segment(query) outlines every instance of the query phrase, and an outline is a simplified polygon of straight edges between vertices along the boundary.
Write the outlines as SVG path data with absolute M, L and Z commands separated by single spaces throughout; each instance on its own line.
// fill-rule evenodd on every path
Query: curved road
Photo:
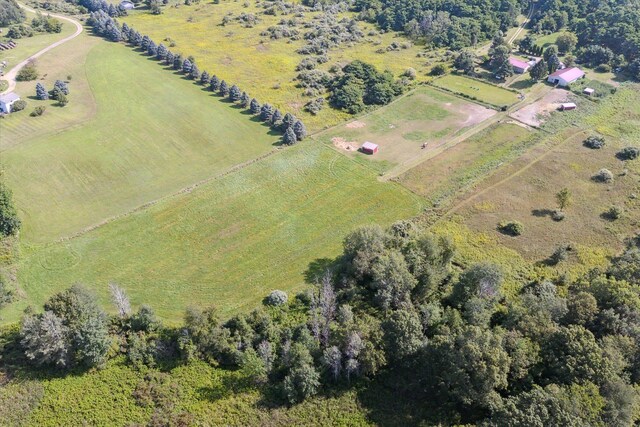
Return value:
M 2 92 L 0 94 L 11 92 L 15 89 L 16 83 L 16 76 L 19 70 L 23 67 L 30 61 L 37 58 L 58 46 L 59 46 L 71 40 L 83 32 L 83 26 L 76 20 L 65 16 L 53 14 L 48 14 L 52 17 L 72 23 L 76 27 L 76 31 L 71 35 L 52 44 L 36 53 L 13 67 L 1 78 L 8 81 L 8 88 Z M 22 4 L 19 4 L 20 7 L 32 13 L 36 13 L 36 11 Z

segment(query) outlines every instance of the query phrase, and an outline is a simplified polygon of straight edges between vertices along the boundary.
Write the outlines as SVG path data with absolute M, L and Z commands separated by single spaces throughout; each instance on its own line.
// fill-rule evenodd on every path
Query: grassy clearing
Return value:
M 25 224 L 22 235 L 24 242 L 46 242 L 70 234 L 204 179 L 214 176 L 236 165 L 270 151 L 278 140 L 267 128 L 189 82 L 172 75 L 155 64 L 120 45 L 100 42 L 88 54 L 85 67 L 89 85 L 98 107 L 91 119 L 65 132 L 32 139 L 17 136 L 42 120 L 55 120 L 57 111 L 72 107 L 78 95 L 82 104 L 88 102 L 86 93 L 76 94 L 76 80 L 71 80 L 71 104 L 64 108 L 49 106 L 53 114 L 37 118 L 28 117 L 28 111 L 13 115 L 2 121 L 3 145 L 2 159 L 8 183 L 12 187 Z M 132 82 L 132 76 L 142 77 Z M 30 107 L 38 103 L 30 100 Z
M 262 102 L 268 102 L 283 110 L 291 112 L 303 119 L 311 131 L 334 125 L 348 118 L 347 114 L 327 107 L 316 116 L 303 112 L 304 105 L 311 99 L 303 95 L 303 89 L 297 88 L 294 79 L 298 73 L 294 69 L 305 56 L 297 54 L 296 50 L 305 44 L 305 40 L 290 41 L 286 39 L 274 40 L 260 34 L 280 22 L 283 16 L 267 16 L 262 14 L 263 9 L 256 6 L 255 2 L 237 2 L 226 1 L 216 5 L 210 2 L 189 6 L 180 5 L 165 8 L 162 15 L 152 15 L 144 11 L 136 12 L 122 19 L 143 34 L 147 34 L 158 43 L 170 37 L 175 44 L 171 51 L 194 56 L 201 71 L 206 70 L 231 83 L 235 83 Z M 415 57 L 421 48 L 416 47 L 383 53 L 375 53 L 378 49 L 387 47 L 393 43 L 407 43 L 406 39 L 395 32 L 371 36 L 366 36 L 359 42 L 351 46 L 344 46 L 329 53 L 330 60 L 320 68 L 327 69 L 337 63 L 346 63 L 358 59 L 371 63 L 381 70 L 388 69 L 398 76 L 410 66 L 416 69 L 421 79 L 427 79 L 426 74 L 431 67 L 427 60 L 420 60 Z M 235 20 L 225 26 L 221 25 L 223 17 L 229 13 L 236 17 L 242 13 L 259 15 L 260 21 L 252 28 L 244 28 Z M 365 35 L 376 29 L 374 25 L 358 22 Z M 319 13 L 313 12 L 305 13 L 305 21 L 309 21 Z M 299 25 L 298 29 L 303 33 L 308 30 Z M 343 15 L 351 17 L 351 12 Z M 200 36 L 206 34 L 206 39 Z
M 459 192 L 467 189 L 476 183 L 482 178 L 522 151 L 524 147 L 528 146 L 532 132 L 516 124 L 504 123 L 494 125 L 434 157 L 407 172 L 400 177 L 400 183 L 414 192 L 423 196 L 435 207 L 440 206 L 447 200 Z
M 638 161 L 622 162 L 614 156 L 621 147 L 640 144 L 640 100 L 637 87 L 630 85 L 622 88 L 598 104 L 581 100 L 578 110 L 567 114 L 556 113 L 545 126 L 551 133 L 532 150 L 498 172 L 480 186 L 470 202 L 458 211 L 465 219 L 465 223 L 473 230 L 495 235 L 503 245 L 522 254 L 526 259 L 540 261 L 546 259 L 558 244 L 572 243 L 576 250 L 572 256 L 572 262 L 582 266 L 602 264 L 608 255 L 621 248 L 621 241 L 638 229 L 640 214 L 640 203 L 636 196 L 640 190 L 640 165 Z M 555 194 L 563 187 L 568 187 L 573 194 L 573 205 L 567 209 L 565 221 L 555 222 L 550 217 L 551 211 L 556 208 Z M 516 238 L 500 235 L 495 226 L 502 220 L 518 220 L 524 224 L 525 233 Z M 607 144 L 602 150 L 591 150 L 581 145 L 584 138 L 593 133 L 604 134 Z M 595 183 L 591 178 L 600 168 L 607 168 L 615 174 L 614 182 L 610 184 Z M 625 213 L 624 217 L 613 222 L 602 215 L 611 205 L 623 206 Z
M 70 23 L 62 21 L 62 31 L 59 33 L 37 33 L 32 37 L 24 38 L 16 40 L 17 46 L 13 49 L 4 51 L 0 51 L 0 61 L 7 61 L 7 70 L 11 69 L 13 66 L 51 44 L 70 35 L 75 31 L 75 27 Z M 36 14 L 25 11 L 27 18 L 26 24 L 29 24 Z M 0 27 L 1 34 L 6 34 L 8 27 Z M 4 40 L 1 36 L 0 41 Z
M 394 166 L 411 160 L 439 147 L 452 137 L 467 128 L 477 124 L 492 116 L 496 112 L 430 87 L 422 87 L 389 106 L 384 107 L 353 122 L 333 128 L 317 137 L 322 142 L 335 145 L 343 152 L 358 159 L 367 159 L 378 170 L 385 171 Z M 356 151 L 364 141 L 370 141 L 380 145 L 380 152 L 374 156 L 369 156 Z M 427 143 L 427 149 L 420 149 L 423 143 Z
M 453 74 L 449 74 L 434 80 L 432 84 L 438 87 L 451 91 L 451 92 L 461 94 L 472 99 L 476 99 L 482 102 L 499 107 L 511 105 L 518 101 L 516 93 L 488 83 L 458 75 Z
M 107 282 L 119 282 L 137 303 L 150 303 L 164 319 L 177 322 L 188 305 L 217 305 L 224 315 L 254 308 L 265 294 L 275 287 L 294 292 L 305 287 L 305 271 L 311 262 L 319 258 L 332 257 L 339 251 L 342 238 L 357 225 L 369 223 L 387 224 L 395 220 L 410 217 L 420 212 L 420 200 L 393 183 L 378 183 L 373 171 L 356 163 L 332 149 L 320 144 L 304 143 L 202 186 L 191 193 L 180 195 L 145 210 L 113 222 L 72 240 L 36 248 L 24 248 L 19 268 L 19 281 L 28 298 L 8 309 L 7 320 L 16 319 L 19 312 L 27 304 L 39 305 L 51 294 L 76 282 L 81 282 L 94 289 L 103 302 L 108 303 Z

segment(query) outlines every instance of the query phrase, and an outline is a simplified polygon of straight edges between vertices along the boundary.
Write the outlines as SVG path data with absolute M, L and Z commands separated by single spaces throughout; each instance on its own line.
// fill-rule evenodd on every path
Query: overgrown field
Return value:
M 232 167 L 271 151 L 278 138 L 270 134 L 268 128 L 251 120 L 248 116 L 189 82 L 176 77 L 121 45 L 99 42 L 88 54 L 84 68 L 88 78 L 89 94 L 84 93 L 82 83 L 70 80 L 70 105 L 63 108 L 51 105 L 43 117 L 28 117 L 28 111 L 15 114 L 2 121 L 2 162 L 8 184 L 13 190 L 24 222 L 22 237 L 23 242 L 47 242 L 73 233 L 148 202 L 225 171 Z M 55 120 L 76 102 L 90 105 L 92 93 L 97 106 L 95 116 L 65 132 L 29 139 L 30 125 L 39 126 L 49 120 Z M 35 82 L 20 85 L 21 90 L 34 90 Z M 30 105 L 55 103 L 56 101 L 29 101 Z
M 375 222 L 384 224 L 420 213 L 420 201 L 393 183 L 378 183 L 373 171 L 323 145 L 304 143 L 299 146 L 278 153 L 238 171 L 204 185 L 188 194 L 182 194 L 137 213 L 110 223 L 70 241 L 24 249 L 17 277 L 28 298 L 11 307 L 14 314 L 28 303 L 39 304 L 53 293 L 77 282 L 83 283 L 95 290 L 104 302 L 108 302 L 107 284 L 111 281 L 121 284 L 136 303 L 150 303 L 164 319 L 178 322 L 187 306 L 216 304 L 224 314 L 251 309 L 274 287 L 296 292 L 305 284 L 305 271 L 314 260 L 337 255 L 343 237 L 357 225 Z
M 575 250 L 569 260 L 595 264 L 622 246 L 622 240 L 640 227 L 640 160 L 623 161 L 615 157 L 621 148 L 631 146 L 640 147 L 640 96 L 636 85 L 621 87 L 616 93 L 597 103 L 586 100 L 580 100 L 578 110 L 565 113 L 554 113 L 554 117 L 542 127 L 550 132 L 534 149 L 500 170 L 478 188 L 457 210 L 471 229 L 497 236 L 502 244 L 517 251 L 530 260 L 543 261 L 560 245 L 571 244 Z M 572 203 L 565 209 L 566 219 L 555 222 L 551 217 L 552 211 L 558 207 L 555 195 L 565 186 L 570 192 Z M 521 236 L 513 237 L 502 235 L 495 230 L 500 221 L 517 220 L 523 224 L 525 230 Z M 590 135 L 603 135 L 606 145 L 598 151 L 585 147 L 582 142 Z M 613 180 L 608 183 L 599 182 L 593 177 L 604 167 L 613 173 Z M 621 214 L 617 219 L 608 214 L 613 206 L 620 208 Z
M 454 136 L 494 115 L 495 111 L 464 100 L 430 87 L 422 87 L 392 104 L 344 125 L 339 126 L 321 134 L 317 139 L 325 143 L 334 145 L 343 152 L 361 159 L 369 159 L 377 169 L 386 171 L 391 167 L 407 162 L 438 148 Z M 356 151 L 366 140 L 380 145 L 380 152 L 373 156 L 369 156 Z M 421 147 L 426 143 L 426 148 Z
M 518 102 L 517 93 L 479 80 L 473 79 L 458 75 L 452 74 L 448 74 L 432 81 L 434 85 L 469 98 L 498 107 L 509 106 Z
M 304 27 L 303 23 L 312 21 L 320 16 L 320 12 L 308 12 L 301 18 L 290 15 L 264 15 L 263 2 L 243 2 L 223 1 L 218 4 L 208 2 L 186 6 L 180 2 L 164 8 L 162 15 L 153 15 L 144 10 L 119 19 L 142 33 L 149 36 L 157 43 L 164 43 L 172 51 L 186 56 L 193 55 L 199 68 L 226 80 L 230 84 L 234 83 L 261 102 L 268 102 L 284 111 L 290 112 L 302 118 L 311 131 L 337 124 L 349 117 L 345 113 L 326 107 L 316 116 L 304 112 L 304 105 L 315 97 L 303 96 L 304 89 L 298 87 L 295 79 L 299 72 L 296 67 L 306 56 L 295 52 L 307 43 L 301 35 L 312 29 Z M 428 60 L 416 58 L 421 48 L 412 45 L 408 40 L 396 33 L 378 33 L 374 25 L 358 21 L 358 25 L 363 35 L 359 41 L 344 43 L 337 48 L 328 50 L 329 60 L 317 68 L 327 70 L 336 64 L 344 64 L 357 59 L 373 64 L 380 70 L 388 69 L 398 76 L 411 66 L 418 71 L 419 79 L 424 79 L 431 66 Z M 288 27 L 300 32 L 299 40 L 290 40 L 286 37 L 273 40 L 268 33 L 268 28 L 292 19 L 297 23 Z M 239 18 L 242 14 L 255 16 L 259 19 L 249 28 Z M 353 17 L 351 12 L 339 14 L 338 18 Z M 226 24 L 221 23 L 228 16 Z M 394 44 L 393 50 L 386 50 Z M 376 53 L 381 49 L 385 53 Z

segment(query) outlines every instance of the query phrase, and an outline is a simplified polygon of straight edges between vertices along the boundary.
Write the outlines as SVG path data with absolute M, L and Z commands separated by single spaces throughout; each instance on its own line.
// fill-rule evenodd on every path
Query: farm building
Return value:
M 581 78 L 585 77 L 585 73 L 580 69 L 576 67 L 571 67 L 559 70 L 558 70 L 548 76 L 548 82 L 554 84 L 565 87 Z
M 361 151 L 366 154 L 374 154 L 378 152 L 378 145 L 367 141 L 361 147 Z
M 3 113 L 7 114 L 11 112 L 12 106 L 16 101 L 20 100 L 20 98 L 15 92 L 11 92 L 0 96 L 0 113 Z
M 562 111 L 566 111 L 573 110 L 577 108 L 577 105 L 574 103 L 571 102 L 567 103 L 562 103 L 560 106 L 560 110 Z
M 134 9 L 135 6 L 133 2 L 126 0 L 124 0 L 119 3 L 120 7 L 125 10 L 130 10 Z
M 592 88 L 585 88 L 583 91 L 584 94 L 590 96 L 594 94 L 595 92 L 596 91 Z
M 523 74 L 528 71 L 530 67 L 529 63 L 523 61 L 516 58 L 510 57 L 509 62 L 513 69 L 514 73 L 519 74 Z

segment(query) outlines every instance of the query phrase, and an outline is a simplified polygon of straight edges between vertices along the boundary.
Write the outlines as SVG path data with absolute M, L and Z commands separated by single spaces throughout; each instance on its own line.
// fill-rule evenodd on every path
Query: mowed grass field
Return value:
M 306 57 L 295 52 L 307 42 L 303 39 L 291 41 L 286 38 L 275 40 L 261 34 L 284 19 L 293 18 L 293 15 L 275 16 L 261 14 L 264 8 L 256 6 L 257 2 L 223 1 L 218 4 L 209 2 L 186 6 L 182 3 L 164 8 L 162 15 L 152 15 L 143 9 L 120 19 L 140 32 L 149 36 L 157 43 L 170 44 L 165 39 L 169 38 L 176 45 L 169 50 L 186 56 L 193 55 L 199 68 L 235 84 L 263 103 L 268 102 L 284 111 L 290 112 L 302 118 L 310 131 L 314 131 L 337 124 L 349 118 L 348 114 L 326 107 L 316 116 L 304 112 L 304 105 L 312 99 L 303 95 L 303 89 L 296 87 L 297 64 Z M 424 80 L 432 66 L 427 60 L 416 58 L 421 50 L 420 46 L 411 46 L 407 39 L 394 32 L 369 36 L 369 32 L 376 30 L 375 26 L 358 21 L 358 25 L 365 35 L 358 43 L 346 44 L 329 51 L 329 61 L 318 68 L 327 70 L 335 64 L 345 64 L 358 58 L 374 65 L 380 70 L 388 69 L 398 76 L 409 67 L 416 69 L 420 80 Z M 243 13 L 256 15 L 259 19 L 253 28 L 245 28 L 235 19 L 225 25 L 221 25 L 223 18 L 229 13 L 233 19 Z M 385 49 L 394 42 L 399 44 L 408 43 L 409 48 L 377 54 L 378 49 Z M 300 21 L 310 22 L 321 13 L 308 11 Z M 296 28 L 301 35 L 310 30 L 299 24 Z M 353 17 L 351 11 L 340 17 Z
M 453 92 L 462 94 L 474 99 L 499 107 L 512 105 L 518 101 L 516 93 L 488 83 L 458 75 L 452 74 L 448 74 L 433 80 L 432 84 Z
M 526 128 L 517 124 L 507 122 L 493 125 L 486 129 L 413 168 L 398 178 L 400 183 L 414 192 L 425 197 L 431 206 L 438 207 L 457 193 L 468 189 L 488 174 L 512 158 L 528 145 L 533 133 Z
M 80 84 L 70 81 L 70 106 L 62 108 L 53 106 L 40 118 L 28 117 L 28 111 L 13 114 L 0 123 L 2 134 L 2 163 L 8 184 L 13 190 L 24 224 L 21 239 L 25 242 L 47 242 L 66 236 L 193 184 L 221 173 L 236 165 L 271 151 L 279 139 L 264 126 L 190 82 L 186 81 L 121 45 L 100 41 L 88 52 L 84 66 L 90 91 L 95 99 L 93 116 L 63 132 L 28 139 L 29 125 L 38 125 L 40 120 L 55 120 L 58 113 L 72 107 L 76 100 L 91 105 Z M 39 103 L 29 99 L 30 107 Z M 97 39 L 85 36 L 89 43 Z
M 448 141 L 454 136 L 494 115 L 495 111 L 451 95 L 445 92 L 427 86 L 420 88 L 390 105 L 379 109 L 354 121 L 333 128 L 317 136 L 319 141 L 336 146 L 341 152 L 361 160 L 368 159 L 376 169 L 383 171 L 429 153 Z M 356 150 L 367 140 L 380 145 L 380 151 L 372 156 L 361 153 Z M 421 148 L 423 143 L 428 145 L 425 149 Z
M 333 257 L 340 251 L 342 238 L 358 225 L 372 223 L 386 224 L 419 214 L 421 201 L 396 183 L 378 183 L 373 171 L 321 144 L 303 143 L 206 184 L 190 193 L 179 195 L 142 211 L 110 223 L 74 239 L 36 248 L 24 248 L 19 267 L 19 282 L 29 298 L 9 309 L 9 318 L 27 303 L 39 305 L 51 294 L 79 281 L 94 290 L 107 307 L 109 299 L 107 286 L 112 280 L 126 289 L 135 304 L 148 303 L 166 320 L 178 322 L 189 305 L 217 305 L 224 315 L 255 308 L 269 291 L 277 287 L 292 293 L 305 287 L 305 273 L 310 263 L 319 258 Z
M 550 132 L 536 147 L 498 171 L 487 180 L 456 209 L 472 230 L 493 235 L 504 245 L 522 254 L 528 260 L 541 261 L 547 258 L 558 245 L 571 243 L 576 249 L 571 258 L 573 262 L 596 265 L 607 256 L 622 248 L 623 239 L 634 234 L 640 227 L 640 161 L 636 160 L 624 162 L 616 158 L 617 151 L 626 146 L 640 146 L 640 93 L 636 84 L 620 87 L 616 93 L 597 103 L 585 100 L 579 102 L 578 110 L 568 113 L 558 113 L 543 127 Z M 566 219 L 559 222 L 551 220 L 551 211 L 557 208 L 555 194 L 565 186 L 572 194 L 573 203 L 566 211 Z M 524 233 L 516 239 L 496 232 L 497 223 L 505 220 L 518 220 L 524 225 Z M 605 137 L 606 146 L 599 150 L 588 149 L 581 144 L 588 135 L 600 134 Z M 614 181 L 609 184 L 595 182 L 592 178 L 603 167 L 614 173 Z M 613 220 L 603 215 L 613 204 L 624 209 L 624 213 L 621 219 Z

